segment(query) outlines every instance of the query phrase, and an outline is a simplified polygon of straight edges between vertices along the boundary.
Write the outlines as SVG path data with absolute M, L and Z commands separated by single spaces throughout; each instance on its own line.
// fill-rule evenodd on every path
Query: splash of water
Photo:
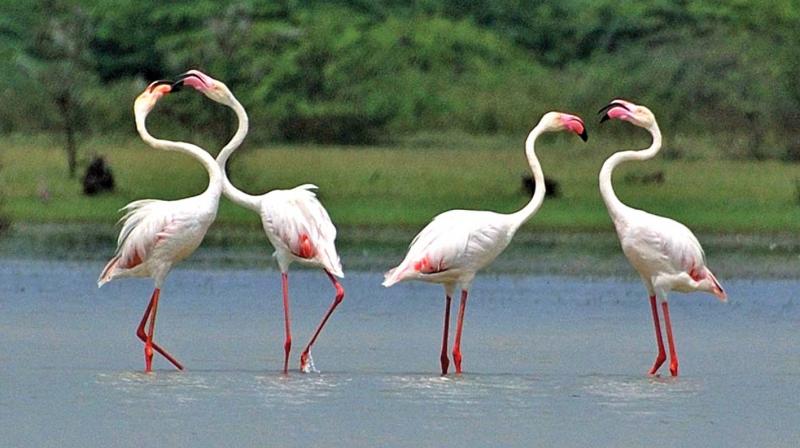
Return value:
M 302 372 L 305 373 L 321 373 L 316 368 L 313 359 L 310 352 L 309 351 L 308 356 L 307 363 L 301 367 Z

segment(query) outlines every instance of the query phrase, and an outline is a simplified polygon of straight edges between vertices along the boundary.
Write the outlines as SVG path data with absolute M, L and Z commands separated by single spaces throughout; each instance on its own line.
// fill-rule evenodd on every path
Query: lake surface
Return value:
M 97 289 L 94 282 L 104 263 L 0 259 L 0 445 L 12 447 L 257 446 L 438 447 L 529 446 L 698 446 L 787 447 L 800 445 L 800 279 L 729 279 L 717 272 L 731 298 L 727 305 L 703 294 L 672 295 L 671 312 L 682 372 L 680 378 L 650 378 L 645 374 L 656 354 L 649 305 L 642 285 L 635 277 L 586 277 L 533 274 L 488 274 L 479 276 L 472 291 L 463 333 L 464 376 L 438 376 L 444 291 L 435 285 L 407 283 L 384 290 L 379 272 L 349 272 L 343 283 L 348 294 L 312 351 L 319 373 L 298 374 L 299 353 L 331 300 L 333 291 L 323 273 L 296 269 L 290 274 L 294 338 L 293 373 L 281 375 L 283 331 L 279 276 L 275 270 L 189 267 L 174 269 L 162 293 L 155 339 L 185 364 L 186 372 L 176 372 L 156 354 L 153 375 L 143 374 L 142 345 L 133 334 L 153 287 L 148 280 L 119 280 Z

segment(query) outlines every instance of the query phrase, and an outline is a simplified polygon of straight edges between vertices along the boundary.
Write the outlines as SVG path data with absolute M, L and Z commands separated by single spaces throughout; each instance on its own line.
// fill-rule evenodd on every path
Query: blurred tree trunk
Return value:
M 31 29 L 24 44 L 22 53 L 17 59 L 22 70 L 38 83 L 59 115 L 63 133 L 69 178 L 75 178 L 77 173 L 78 153 L 78 139 L 85 127 L 86 103 L 85 91 L 98 80 L 93 70 L 90 38 L 93 29 L 89 15 L 80 5 L 67 0 L 40 0 L 33 2 L 34 9 L 40 12 L 32 24 Z
M 77 155 L 76 130 L 76 124 L 74 108 L 74 102 L 71 98 L 69 93 L 63 92 L 56 100 L 60 112 L 63 120 L 63 127 L 66 139 L 65 144 L 65 149 L 67 154 L 68 172 L 70 178 L 75 178 L 77 169 Z

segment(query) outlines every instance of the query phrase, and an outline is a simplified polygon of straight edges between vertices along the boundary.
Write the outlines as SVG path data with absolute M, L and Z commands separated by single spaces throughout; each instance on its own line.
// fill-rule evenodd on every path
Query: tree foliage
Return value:
M 398 134 L 447 129 L 479 133 L 518 133 L 526 131 L 541 112 L 557 108 L 587 114 L 617 95 L 650 105 L 666 125 L 685 132 L 738 133 L 730 155 L 752 157 L 779 155 L 768 148 L 797 151 L 800 101 L 800 11 L 794 0 L 774 0 L 765 2 L 694 0 L 559 0 L 426 0 L 403 2 L 397 0 L 217 1 L 92 0 L 73 4 L 65 0 L 20 0 L 5 3 L 0 12 L 0 56 L 0 78 L 0 101 L 18 106 L 0 108 L 0 130 L 6 132 L 57 129 L 65 114 L 47 103 L 60 94 L 41 88 L 43 79 L 33 73 L 61 73 L 57 84 L 70 91 L 81 117 L 72 120 L 91 133 L 130 129 L 130 100 L 149 80 L 172 77 L 189 68 L 199 68 L 226 82 L 251 112 L 254 138 L 346 143 L 385 141 Z M 229 112 L 207 106 L 199 96 L 185 96 L 175 108 L 175 129 L 201 129 L 218 136 L 231 133 Z M 59 26 L 82 38 L 68 42 L 73 50 L 53 50 Z

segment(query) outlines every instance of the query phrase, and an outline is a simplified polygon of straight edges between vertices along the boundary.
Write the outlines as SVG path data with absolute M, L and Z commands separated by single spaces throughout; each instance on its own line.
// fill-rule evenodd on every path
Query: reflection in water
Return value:
M 699 380 L 694 378 L 678 377 L 618 376 L 592 375 L 580 378 L 580 389 L 590 396 L 600 405 L 624 414 L 635 415 L 651 415 L 662 413 L 667 409 L 678 406 L 700 395 L 704 391 L 703 383 Z
M 293 375 L 279 375 L 257 376 L 253 385 L 254 392 L 260 397 L 260 402 L 267 407 L 290 406 L 301 406 L 323 402 L 341 396 L 341 389 L 352 381 L 352 377 L 337 375 L 320 375 L 316 374 L 306 375 L 291 374 Z
M 496 405 L 500 402 L 506 408 L 531 409 L 537 400 L 547 395 L 545 382 L 532 376 L 518 375 L 494 375 L 432 376 L 425 374 L 381 375 L 379 385 L 382 395 L 393 400 L 423 403 L 439 406 L 444 405 L 455 413 L 470 414 L 480 414 L 484 409 L 479 405 L 489 403 Z
M 179 405 L 194 402 L 215 390 L 220 385 L 211 383 L 207 377 L 196 374 L 187 374 L 180 372 L 155 372 L 148 374 L 141 372 L 128 372 L 102 373 L 98 374 L 96 380 L 99 385 L 110 387 L 115 392 L 121 394 L 124 403 L 129 404 L 166 400 Z

